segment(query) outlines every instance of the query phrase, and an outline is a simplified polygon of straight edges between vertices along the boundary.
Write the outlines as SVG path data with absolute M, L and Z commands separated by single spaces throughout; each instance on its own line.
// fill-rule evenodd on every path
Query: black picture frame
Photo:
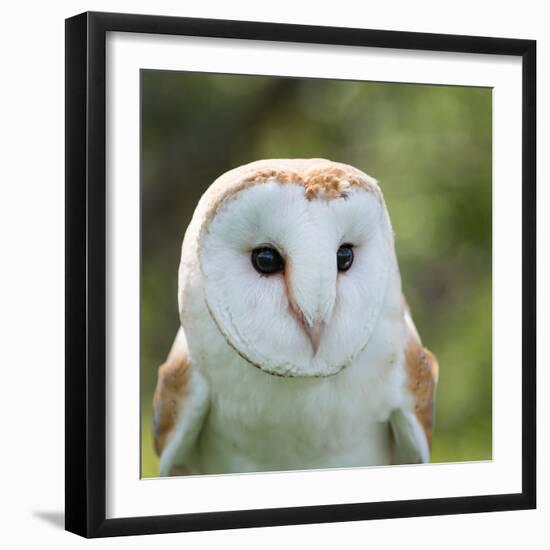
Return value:
M 536 507 L 536 102 L 536 41 L 527 40 L 265 23 L 106 13 L 83 13 L 66 20 L 66 427 L 66 530 L 87 537 L 97 537 L 312 523 L 528 509 Z M 361 46 L 517 56 L 521 58 L 523 74 L 522 167 L 522 274 L 523 278 L 522 299 L 522 492 L 511 494 L 301 507 L 106 519 L 106 412 L 106 118 L 105 104 L 106 80 L 106 35 L 109 31 Z

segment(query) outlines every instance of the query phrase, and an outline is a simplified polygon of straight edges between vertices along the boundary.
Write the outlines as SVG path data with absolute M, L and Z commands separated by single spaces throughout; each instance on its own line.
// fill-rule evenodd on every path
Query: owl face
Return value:
M 390 272 L 395 263 L 392 233 L 384 203 L 378 188 L 345 185 L 334 187 L 304 185 L 303 178 L 296 184 L 275 176 L 239 188 L 225 197 L 205 222 L 199 238 L 198 255 L 203 284 L 205 302 L 209 313 L 223 337 L 248 363 L 270 374 L 299 377 L 334 375 L 351 363 L 358 353 L 366 347 L 380 312 Z

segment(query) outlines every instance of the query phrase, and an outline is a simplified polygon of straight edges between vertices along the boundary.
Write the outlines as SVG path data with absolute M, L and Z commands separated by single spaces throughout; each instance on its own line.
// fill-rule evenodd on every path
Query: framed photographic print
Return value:
M 235 528 L 535 508 L 535 41 L 525 40 L 87 12 L 66 20 L 66 529 L 87 537 Z

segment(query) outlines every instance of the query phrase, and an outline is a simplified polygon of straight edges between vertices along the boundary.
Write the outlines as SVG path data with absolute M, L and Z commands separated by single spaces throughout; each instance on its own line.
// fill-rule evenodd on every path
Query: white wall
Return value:
M 2 382 L 0 386 L 0 515 L 0 541 L 11 541 L 11 547 L 43 546 L 59 548 L 78 548 L 85 542 L 61 530 L 63 503 L 63 381 L 64 189 L 64 18 L 88 9 L 96 10 L 235 19 L 526 38 L 538 39 L 539 103 L 539 183 L 549 180 L 549 137 L 550 39 L 543 1 L 491 2 L 466 0 L 451 3 L 422 0 L 373 3 L 342 0 L 332 3 L 279 0 L 270 4 L 240 0 L 222 1 L 97 1 L 66 0 L 55 2 L 7 2 L 3 4 L 0 58 L 0 186 L 0 329 Z M 270 548 L 311 544 L 318 548 L 356 546 L 460 549 L 473 548 L 543 547 L 549 538 L 550 492 L 546 468 L 539 468 L 539 510 L 534 511 L 307 526 L 117 539 L 100 542 L 107 547 L 179 547 Z M 550 357 L 541 344 L 539 354 L 539 465 L 550 460 L 549 438 L 550 406 L 542 400 L 550 377 L 544 369 Z M 549 204 L 548 189 L 539 185 L 539 243 L 549 240 L 550 217 L 542 215 Z M 539 283 L 539 340 L 542 344 L 549 310 L 549 290 Z M 539 282 L 548 277 L 549 253 L 539 244 Z

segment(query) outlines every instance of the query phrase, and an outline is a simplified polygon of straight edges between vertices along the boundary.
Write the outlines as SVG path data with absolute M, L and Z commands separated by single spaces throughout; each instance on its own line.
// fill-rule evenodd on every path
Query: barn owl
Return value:
M 178 301 L 181 324 L 165 363 L 159 369 L 153 416 L 155 446 L 160 458 L 160 475 L 227 473 L 344 467 L 429 462 L 435 389 L 438 372 L 437 360 L 421 343 L 403 294 L 389 215 L 377 180 L 351 166 L 322 159 L 278 159 L 258 161 L 229 171 L 216 180 L 201 197 L 183 241 L 178 284 Z

